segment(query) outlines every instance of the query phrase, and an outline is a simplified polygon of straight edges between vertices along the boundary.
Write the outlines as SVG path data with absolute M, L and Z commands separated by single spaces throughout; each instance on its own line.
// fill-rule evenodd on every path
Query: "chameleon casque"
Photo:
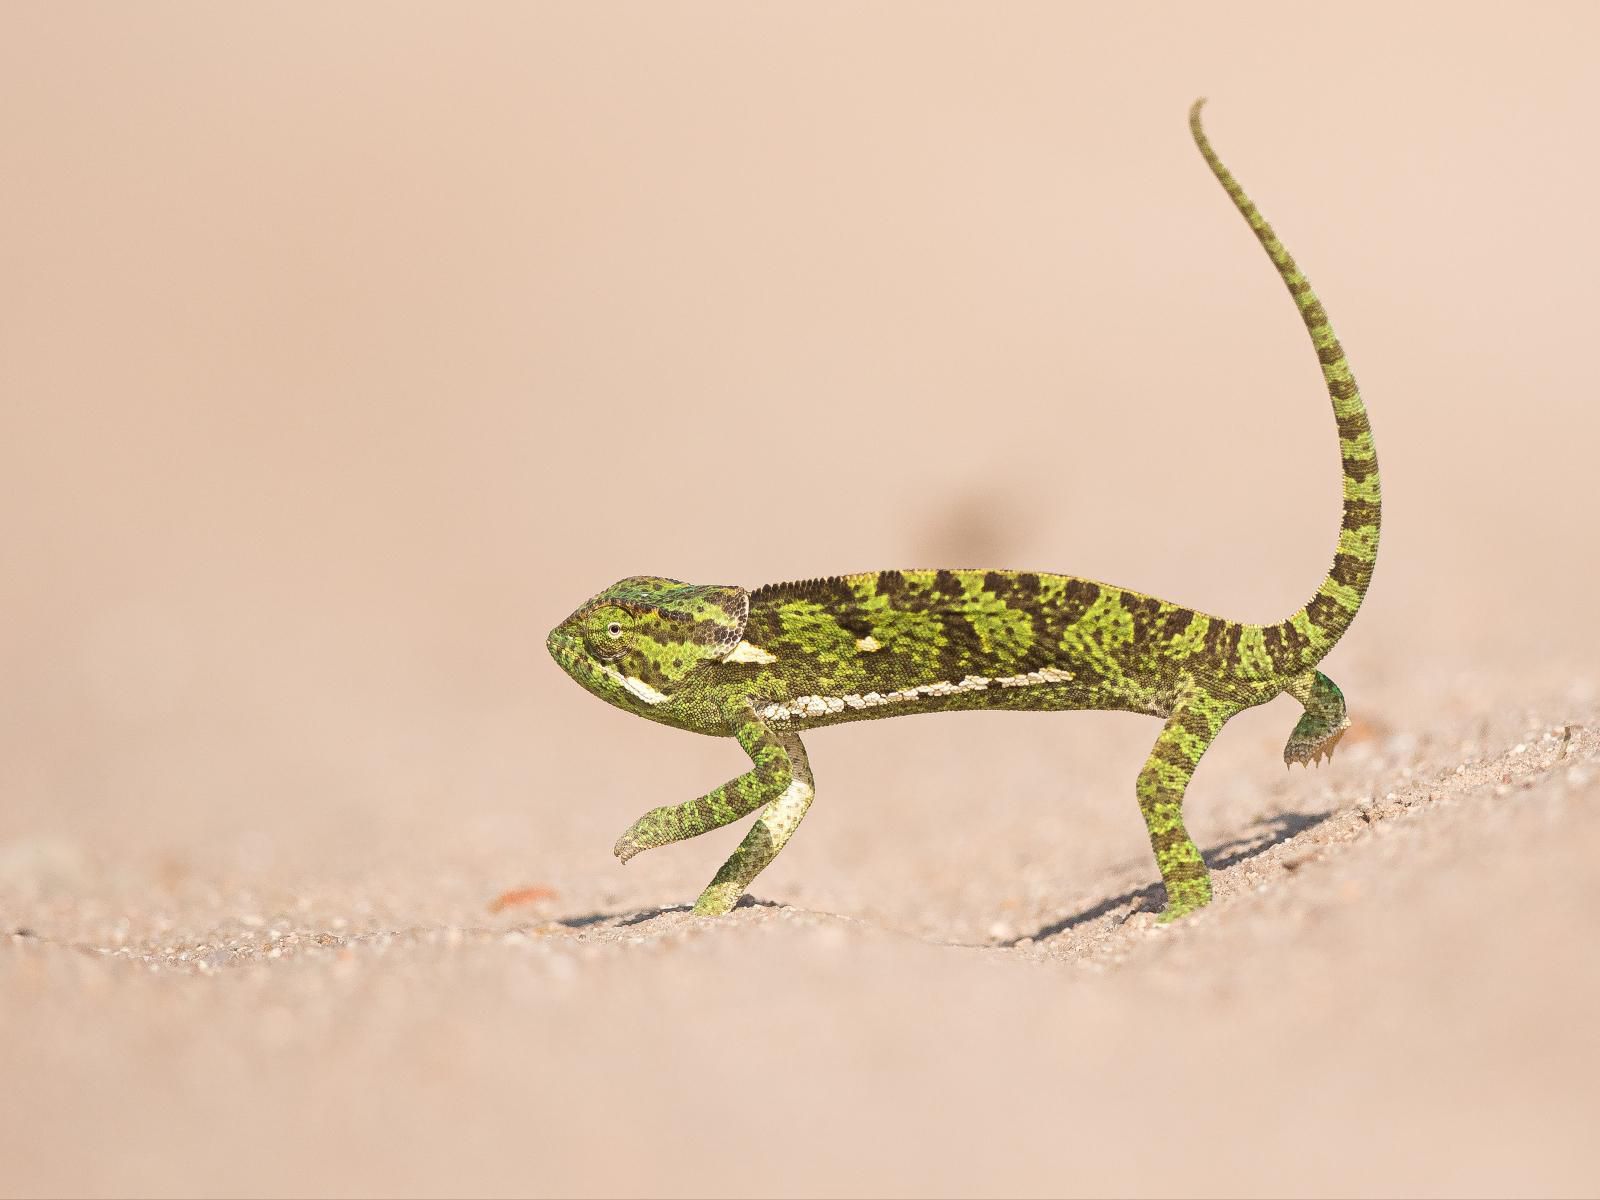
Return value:
M 548 636 L 554 660 L 581 685 L 617 708 L 684 730 L 736 738 L 754 763 L 752 769 L 693 801 L 651 809 L 620 837 L 613 852 L 621 859 L 721 827 L 760 809 L 758 818 L 693 907 L 699 915 L 725 914 L 795 832 L 814 796 L 802 733 L 848 721 L 967 709 L 1132 711 L 1165 721 L 1134 788 L 1168 895 L 1163 921 L 1191 912 L 1212 898 L 1208 871 L 1181 818 L 1185 789 L 1204 752 L 1231 716 L 1286 693 L 1305 707 L 1284 748 L 1285 762 L 1305 764 L 1329 755 L 1349 724 L 1342 692 L 1315 667 L 1348 629 L 1375 569 L 1380 524 L 1379 476 L 1367 414 L 1340 344 L 1307 279 L 1207 141 L 1197 100 L 1189 115 L 1191 133 L 1206 162 L 1262 244 L 1295 301 L 1316 350 L 1337 425 L 1343 469 L 1343 521 L 1333 565 L 1308 603 L 1279 624 L 1255 625 L 1226 620 L 1129 590 L 1070 576 L 1014 570 L 889 570 L 764 586 L 694 585 L 649 575 L 624 579 L 588 601 Z

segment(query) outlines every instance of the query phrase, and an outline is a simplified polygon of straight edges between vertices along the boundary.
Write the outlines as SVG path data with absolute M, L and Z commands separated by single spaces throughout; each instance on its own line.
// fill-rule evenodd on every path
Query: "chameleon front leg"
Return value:
M 784 748 L 788 761 L 789 782 L 769 802 L 739 845 L 696 901 L 693 912 L 702 916 L 718 916 L 730 911 L 755 877 L 774 859 L 792 835 L 810 806 L 814 793 L 812 778 L 804 749 L 796 735 L 773 735 Z
M 1322 758 L 1331 758 L 1334 748 L 1350 725 L 1342 692 L 1333 681 L 1319 671 L 1312 670 L 1294 679 L 1284 689 L 1307 709 L 1292 731 L 1284 750 L 1286 767 L 1298 762 L 1306 765 Z
M 813 796 L 812 777 L 804 748 L 796 734 L 774 731 L 749 707 L 740 714 L 735 736 L 755 764 L 751 770 L 695 800 L 678 805 L 655 808 L 643 816 L 619 838 L 613 852 L 624 862 L 643 850 L 692 837 L 730 823 L 765 805 L 765 810 L 699 898 L 694 908 L 698 915 L 720 915 L 730 910 L 755 876 L 776 856 L 798 825 Z
M 1185 829 L 1182 819 L 1182 803 L 1186 787 L 1202 755 L 1232 712 L 1213 701 L 1199 696 L 1181 701 L 1164 726 L 1136 783 L 1136 794 L 1167 893 L 1167 904 L 1159 920 L 1169 922 L 1210 902 L 1212 892 L 1208 872 L 1198 848 Z

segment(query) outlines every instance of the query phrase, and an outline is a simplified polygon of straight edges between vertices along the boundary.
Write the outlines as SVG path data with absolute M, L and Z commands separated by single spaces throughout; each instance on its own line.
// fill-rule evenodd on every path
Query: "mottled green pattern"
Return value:
M 734 586 L 696 586 L 658 577 L 630 577 L 592 599 L 549 635 L 556 662 L 585 687 L 619 708 L 686 730 L 736 738 L 753 760 L 752 770 L 692 802 L 652 809 L 618 840 L 618 858 L 716 829 L 760 809 L 758 820 L 694 907 L 701 914 L 725 913 L 795 831 L 814 794 L 800 732 L 845 721 L 964 709 L 1120 709 L 1161 717 L 1166 722 L 1136 783 L 1136 795 L 1168 894 L 1167 920 L 1210 900 L 1208 872 L 1182 821 L 1183 794 L 1203 753 L 1233 714 L 1287 692 L 1306 708 L 1285 746 L 1285 763 L 1309 763 L 1330 754 L 1348 724 L 1342 693 L 1316 666 L 1351 623 L 1370 581 L 1377 550 L 1380 509 L 1377 464 L 1366 413 L 1344 354 L 1312 289 L 1265 221 L 1214 154 L 1201 128 L 1198 102 L 1189 116 L 1196 145 L 1261 242 L 1295 300 L 1318 354 L 1338 427 L 1344 480 L 1344 518 L 1334 564 L 1308 604 L 1284 621 L 1267 627 L 1237 623 L 1103 583 L 1063 575 L 1003 570 L 891 570 L 745 589 Z

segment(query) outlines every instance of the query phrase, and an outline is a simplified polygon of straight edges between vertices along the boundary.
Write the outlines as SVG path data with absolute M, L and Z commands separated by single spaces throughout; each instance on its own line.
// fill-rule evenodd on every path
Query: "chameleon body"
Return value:
M 623 580 L 587 602 L 548 636 L 556 662 L 584 687 L 618 708 L 688 731 L 736 738 L 752 759 L 753 769 L 693 801 L 651 809 L 614 846 L 619 858 L 707 832 L 759 810 L 755 823 L 694 906 L 701 915 L 725 914 L 792 835 L 812 801 L 813 783 L 801 734 L 840 722 L 961 709 L 1106 709 L 1146 713 L 1165 722 L 1134 788 L 1167 892 L 1167 921 L 1208 903 L 1212 890 L 1205 865 L 1181 818 L 1185 789 L 1203 753 L 1232 715 L 1286 693 L 1305 707 L 1285 746 L 1285 763 L 1308 763 L 1329 755 L 1349 723 L 1342 693 L 1316 666 L 1349 627 L 1367 590 L 1377 553 L 1380 517 L 1379 477 L 1367 415 L 1343 351 L 1311 287 L 1275 234 L 1212 150 L 1201 125 L 1199 101 L 1190 112 L 1190 130 L 1206 162 L 1260 241 L 1298 306 L 1318 356 L 1337 424 L 1343 469 L 1343 521 L 1333 565 L 1306 606 L 1275 625 L 1234 622 L 1129 590 L 1066 575 L 1008 570 L 888 570 L 760 587 L 701 586 L 648 575 Z

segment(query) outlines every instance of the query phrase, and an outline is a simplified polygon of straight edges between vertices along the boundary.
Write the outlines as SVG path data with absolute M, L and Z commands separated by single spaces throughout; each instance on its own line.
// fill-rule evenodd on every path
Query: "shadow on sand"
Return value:
M 1334 810 L 1319 812 L 1284 812 L 1259 822 L 1251 831 L 1203 852 L 1204 861 L 1212 871 L 1223 870 L 1248 860 L 1323 823 L 1336 814 Z M 1039 928 L 1035 932 L 997 943 L 1002 946 L 1013 947 L 1025 940 L 1040 941 L 1094 921 L 1125 906 L 1131 906 L 1133 911 L 1159 911 L 1165 899 L 1165 886 L 1158 882 L 1101 901 L 1090 907 Z
M 1259 822 L 1247 833 L 1202 852 L 1210 870 L 1224 870 L 1252 858 L 1329 820 L 1335 813 L 1331 810 L 1322 812 L 1284 812 Z M 1089 923 L 1127 906 L 1135 911 L 1160 909 L 1165 897 L 1163 884 L 1157 882 L 1103 900 L 1025 935 L 991 944 L 1012 948 L 1024 941 L 1041 941 Z M 609 924 L 617 928 L 638 925 L 668 914 L 691 912 L 692 906 L 684 904 L 633 910 L 596 912 L 557 919 L 553 924 L 574 930 Z M 746 896 L 739 900 L 735 908 L 782 907 L 778 902 Z
M 691 904 L 654 907 L 642 910 L 633 910 L 598 912 L 558 919 L 552 923 L 565 928 L 580 929 L 609 923 L 618 928 L 637 925 L 671 913 L 687 913 L 693 910 Z M 778 902 L 758 899 L 747 895 L 740 898 L 734 908 L 763 907 L 777 908 L 781 906 Z

